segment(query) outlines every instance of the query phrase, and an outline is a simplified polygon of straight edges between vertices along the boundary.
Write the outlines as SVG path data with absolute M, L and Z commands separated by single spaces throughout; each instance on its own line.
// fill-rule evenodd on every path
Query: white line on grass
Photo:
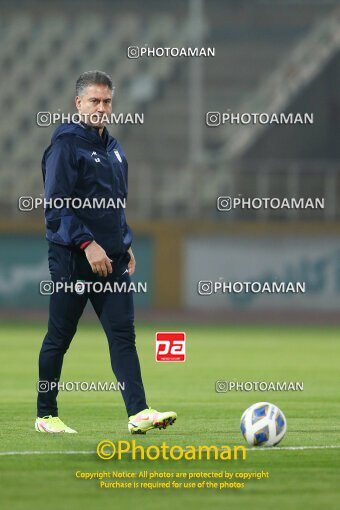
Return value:
M 96 451 L 82 451 L 70 450 L 68 451 L 20 451 L 0 452 L 0 456 L 28 455 L 91 455 L 96 454 Z M 301 446 L 279 447 L 258 447 L 246 448 L 247 451 L 265 451 L 292 450 L 300 450 L 323 449 L 340 449 L 340 445 L 323 445 L 319 446 Z M 131 453 L 130 451 L 126 453 Z
M 323 445 L 319 446 L 301 446 L 279 447 L 258 447 L 246 448 L 247 451 L 266 451 L 287 450 L 300 450 L 321 449 L 339 449 L 340 445 Z
M 88 455 L 97 453 L 94 451 L 75 451 L 72 450 L 68 451 L 16 451 L 4 452 L 0 452 L 0 456 L 22 455 L 53 455 L 62 454 L 69 455 L 88 454 Z

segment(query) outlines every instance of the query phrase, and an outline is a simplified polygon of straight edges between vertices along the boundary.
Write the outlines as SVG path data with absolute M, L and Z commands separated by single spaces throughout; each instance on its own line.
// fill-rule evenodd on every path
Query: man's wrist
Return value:
M 87 247 L 88 246 L 93 242 L 93 240 L 89 240 L 84 242 L 80 245 L 80 249 L 82 250 L 85 250 Z

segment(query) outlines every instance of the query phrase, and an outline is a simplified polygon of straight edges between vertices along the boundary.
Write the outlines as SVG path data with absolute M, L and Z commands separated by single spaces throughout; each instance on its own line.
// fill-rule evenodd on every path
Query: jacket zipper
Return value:
M 117 192 L 116 195 L 118 196 L 119 179 L 116 175 L 114 166 L 111 160 L 110 154 L 100 137 L 100 138 L 97 142 L 98 146 L 99 146 L 104 149 L 107 155 L 111 169 L 112 182 L 113 190 L 117 188 Z M 119 221 L 119 233 L 120 241 L 119 252 L 123 249 L 124 245 L 123 242 L 123 238 L 121 221 L 121 217 L 120 210 L 118 215 Z M 99 138 L 99 133 L 98 136 Z

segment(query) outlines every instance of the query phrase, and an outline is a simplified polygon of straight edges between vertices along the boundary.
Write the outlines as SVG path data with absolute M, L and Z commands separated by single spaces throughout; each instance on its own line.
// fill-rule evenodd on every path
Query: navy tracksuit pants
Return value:
M 133 292 L 105 292 L 97 293 L 92 291 L 81 294 L 74 292 L 59 291 L 50 295 L 48 331 L 43 341 L 39 357 L 39 381 L 58 382 L 60 378 L 64 356 L 76 332 L 78 322 L 89 298 L 100 321 L 108 339 L 109 349 L 112 369 L 118 382 L 123 383 L 125 388 L 121 390 L 128 416 L 132 415 L 148 407 L 146 401 L 135 341 Z M 113 272 L 105 278 L 94 274 L 83 251 L 63 246 L 53 243 L 49 243 L 49 267 L 52 281 L 68 283 L 80 280 L 88 282 L 111 282 L 113 288 L 113 281 L 130 283 L 130 276 L 126 270 L 130 257 L 128 253 L 115 258 L 111 256 Z M 39 392 L 37 402 L 37 416 L 42 417 L 47 415 L 58 416 L 57 399 L 58 390 L 55 388 L 46 392 Z

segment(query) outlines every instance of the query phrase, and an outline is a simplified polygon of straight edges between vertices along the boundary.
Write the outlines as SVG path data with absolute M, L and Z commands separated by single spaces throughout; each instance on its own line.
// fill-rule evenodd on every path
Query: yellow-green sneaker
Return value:
M 45 416 L 41 418 L 38 417 L 35 422 L 35 430 L 39 432 L 50 433 L 77 433 L 77 431 L 72 429 L 64 424 L 59 417 L 52 417 L 51 415 Z
M 165 429 L 168 425 L 172 425 L 176 421 L 177 415 L 174 411 L 163 412 L 159 412 L 153 409 L 149 408 L 139 412 L 135 415 L 129 417 L 128 424 L 128 429 L 131 434 L 145 434 L 149 430 L 155 428 L 161 429 Z

